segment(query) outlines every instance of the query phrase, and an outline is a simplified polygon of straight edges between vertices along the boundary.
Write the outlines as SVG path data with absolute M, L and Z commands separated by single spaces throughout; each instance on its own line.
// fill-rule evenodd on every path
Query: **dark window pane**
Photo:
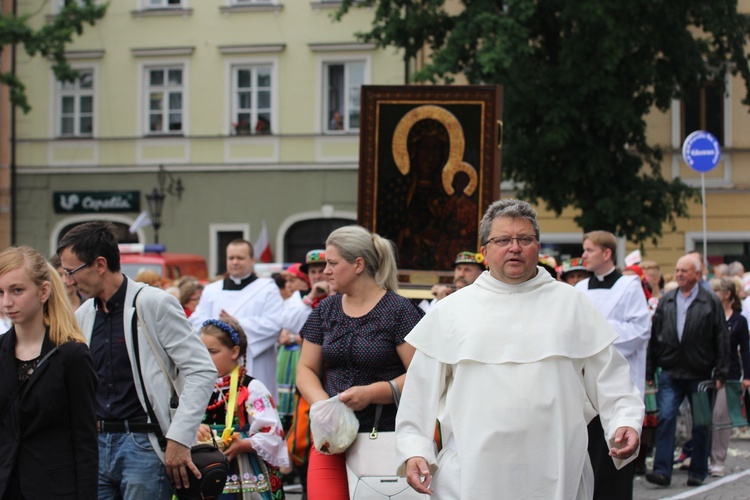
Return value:
M 162 130 L 162 114 L 152 114 L 150 117 L 149 131 L 153 132 L 157 132 Z
M 238 101 L 239 99 L 238 105 L 239 109 L 252 109 L 252 96 L 251 92 L 238 92 Z
M 74 135 L 74 121 L 72 117 L 63 117 L 61 121 L 61 135 Z
M 704 129 L 714 135 L 723 147 L 724 105 L 724 99 L 723 92 L 716 85 L 706 86 L 704 91 L 705 101 L 705 116 Z
M 241 69 L 237 71 L 237 84 L 239 88 L 247 88 L 251 87 L 251 70 L 247 69 Z
M 182 130 L 182 117 L 181 113 L 169 113 L 169 131 L 178 131 Z
M 80 113 L 91 113 L 93 109 L 93 96 L 82 96 L 80 99 Z
M 260 87 L 271 87 L 271 79 L 270 68 L 260 68 L 257 72 L 257 85 Z
M 149 109 L 153 111 L 157 111 L 162 109 L 163 97 L 163 93 L 150 93 L 150 105 Z
M 93 88 L 93 73 L 89 71 L 85 72 L 82 72 L 79 81 L 79 87 L 82 89 L 89 89 Z
M 168 80 L 170 86 L 182 86 L 182 70 L 178 69 L 168 70 Z
M 66 114 L 75 112 L 74 111 L 74 98 L 71 96 L 66 96 L 62 98 L 62 112 Z
M 93 130 L 93 118 L 89 116 L 90 117 L 82 117 L 80 120 L 80 133 L 83 134 L 88 135 L 92 134 Z
M 260 113 L 259 112 L 255 130 L 257 134 L 270 134 L 271 132 L 270 128 L 271 122 L 270 117 L 270 113 Z
M 335 112 L 343 112 L 344 100 L 344 64 L 328 65 L 328 113 L 327 117 L 329 124 L 328 126 L 329 130 L 335 130 L 335 128 L 331 128 L 331 121 L 333 120 Z
M 182 109 L 182 94 L 178 92 L 174 92 L 169 94 L 169 110 L 178 110 Z
M 258 91 L 258 109 L 269 109 L 271 106 L 271 91 Z
M 162 86 L 164 83 L 164 74 L 163 70 L 151 70 L 149 73 L 150 77 L 149 81 L 151 86 Z

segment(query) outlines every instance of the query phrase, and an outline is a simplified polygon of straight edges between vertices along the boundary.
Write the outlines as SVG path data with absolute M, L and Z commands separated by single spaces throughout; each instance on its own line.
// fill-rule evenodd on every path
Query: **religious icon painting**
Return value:
M 451 268 L 455 255 L 464 250 L 479 250 L 479 222 L 486 208 L 499 197 L 500 175 L 500 152 L 502 137 L 502 88 L 494 85 L 471 86 L 362 86 L 361 113 L 358 218 L 360 224 L 394 242 L 397 248 L 400 268 L 418 270 L 446 270 Z

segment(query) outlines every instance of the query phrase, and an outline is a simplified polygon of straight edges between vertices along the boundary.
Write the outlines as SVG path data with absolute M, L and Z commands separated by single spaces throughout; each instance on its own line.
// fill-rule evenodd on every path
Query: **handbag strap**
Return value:
M 372 439 L 377 439 L 378 433 L 378 426 L 380 418 L 382 413 L 383 405 L 379 404 L 376 407 L 374 423 L 373 424 L 373 428 L 369 436 L 371 440 Z M 398 409 L 400 401 L 400 391 L 396 382 L 390 379 L 388 382 L 391 388 L 395 404 Z
M 172 386 L 173 395 L 177 395 L 177 389 L 173 378 L 170 376 L 162 358 L 158 354 L 154 344 L 154 341 L 150 333 L 142 319 L 138 314 L 137 303 L 138 296 L 145 287 L 141 287 L 135 295 L 133 304 L 134 310 L 134 318 L 138 323 L 143 331 L 152 352 L 164 374 Z
M 162 451 L 166 450 L 167 443 L 160 424 L 151 404 L 145 385 L 141 367 L 139 351 L 137 324 L 139 320 L 137 309 L 137 300 L 138 296 L 143 289 L 143 287 L 136 292 L 133 303 L 135 309 L 132 321 L 131 331 L 134 355 L 138 374 L 143 397 L 150 422 L 157 424 L 155 434 L 159 445 Z M 154 352 L 155 357 L 159 359 L 158 355 Z M 150 337 L 146 331 L 146 338 Z M 144 325 L 140 321 L 142 328 Z
M 399 388 L 397 384 L 394 380 L 389 380 L 388 382 L 391 388 L 394 400 L 394 402 L 397 408 L 399 408 L 398 407 L 400 403 L 400 396 L 401 396 Z

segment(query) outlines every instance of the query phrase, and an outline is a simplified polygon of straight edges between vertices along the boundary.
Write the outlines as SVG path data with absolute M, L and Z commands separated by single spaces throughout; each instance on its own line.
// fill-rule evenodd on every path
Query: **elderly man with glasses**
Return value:
M 555 498 L 592 498 L 593 474 L 587 451 L 587 423 L 599 413 L 615 465 L 619 468 L 635 458 L 645 409 L 637 388 L 630 379 L 627 362 L 612 344 L 618 335 L 592 303 L 572 287 L 555 280 L 537 264 L 540 247 L 536 213 L 527 202 L 509 199 L 495 202 L 487 210 L 480 224 L 481 251 L 490 269 L 469 286 L 440 301 L 405 338 L 417 350 L 408 370 L 396 424 L 397 453 L 400 464 L 398 471 L 418 493 L 432 493 L 432 499 L 469 498 Z M 437 418 L 443 450 L 438 457 L 433 439 Z

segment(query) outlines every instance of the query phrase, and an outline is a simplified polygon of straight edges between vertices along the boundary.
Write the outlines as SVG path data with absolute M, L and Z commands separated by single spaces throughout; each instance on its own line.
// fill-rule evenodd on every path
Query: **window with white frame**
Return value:
M 270 4 L 275 2 L 275 0 L 231 0 L 231 5 L 240 5 L 261 4 Z
M 169 66 L 167 67 L 152 67 L 146 68 L 147 106 L 147 129 L 148 134 L 172 133 L 178 133 L 183 131 L 183 109 L 184 95 L 183 66 Z
M 144 0 L 144 8 L 148 9 L 151 8 L 176 8 L 184 6 L 184 0 Z
M 365 78 L 365 61 L 352 61 L 350 62 L 332 62 L 324 63 L 324 130 L 331 132 L 358 131 L 360 126 L 360 90 Z
M 80 69 L 78 78 L 71 82 L 58 82 L 59 105 L 58 134 L 65 137 L 84 136 L 89 136 L 93 135 L 94 115 L 94 73 L 92 69 Z
M 243 65 L 232 67 L 232 132 L 236 135 L 270 134 L 273 117 L 272 94 L 273 90 L 272 71 L 272 65 Z

